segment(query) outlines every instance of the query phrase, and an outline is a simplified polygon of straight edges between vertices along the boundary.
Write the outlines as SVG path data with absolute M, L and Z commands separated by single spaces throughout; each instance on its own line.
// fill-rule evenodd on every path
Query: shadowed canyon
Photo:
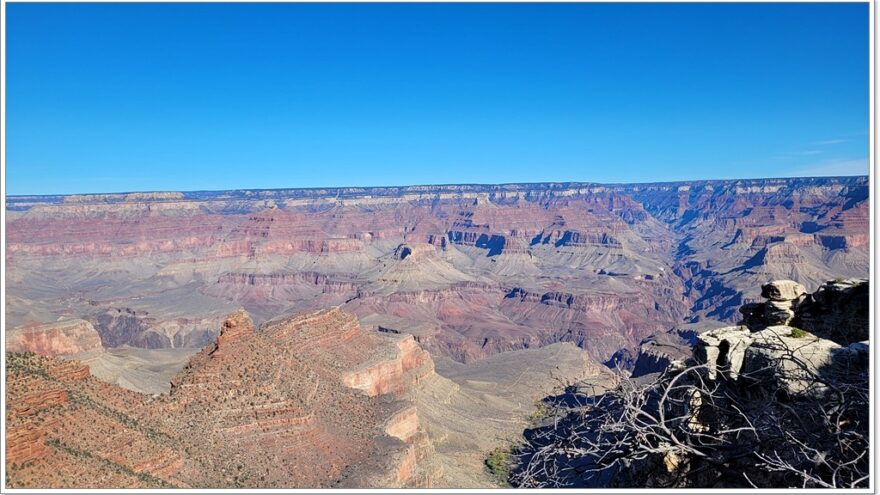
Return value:
M 669 332 L 697 332 L 738 323 L 742 306 L 762 301 L 761 286 L 770 280 L 791 279 L 813 291 L 829 280 L 869 277 L 869 186 L 867 177 L 698 181 L 648 184 L 564 183 L 142 193 L 7 197 L 6 210 L 7 483 L 22 487 L 477 487 L 495 484 L 482 465 L 488 452 L 522 434 L 536 401 L 578 380 L 610 384 L 614 364 L 631 368 L 641 345 Z

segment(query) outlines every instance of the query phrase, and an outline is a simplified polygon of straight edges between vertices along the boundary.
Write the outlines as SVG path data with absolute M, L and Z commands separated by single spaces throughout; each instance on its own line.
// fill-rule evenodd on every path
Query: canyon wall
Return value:
M 213 341 L 224 315 L 242 306 L 260 323 L 281 314 L 340 305 L 366 322 L 411 335 L 429 352 L 469 363 L 497 353 L 571 341 L 604 362 L 622 347 L 634 352 L 642 338 L 686 322 L 707 319 L 734 322 L 740 305 L 760 299 L 754 288 L 769 279 L 790 278 L 813 290 L 827 278 L 868 276 L 868 184 L 866 176 L 606 185 L 582 183 L 422 186 L 363 188 L 253 190 L 183 193 L 145 193 L 7 198 L 7 320 L 11 329 L 23 329 L 69 319 L 82 319 L 95 327 L 105 347 L 198 348 Z

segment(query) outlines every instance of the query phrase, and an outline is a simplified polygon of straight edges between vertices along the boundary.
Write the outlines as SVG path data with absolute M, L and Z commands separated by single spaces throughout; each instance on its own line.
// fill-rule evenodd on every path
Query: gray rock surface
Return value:
M 794 318 L 795 314 L 794 310 L 792 308 L 792 301 L 783 301 L 769 300 L 764 305 L 763 323 L 766 325 L 786 325 Z
M 796 299 L 803 295 L 807 292 L 805 287 L 799 283 L 792 280 L 774 280 L 762 286 L 761 296 L 772 301 L 791 301 Z
M 736 379 L 741 368 L 745 352 L 752 341 L 751 331 L 746 326 L 732 326 L 720 328 L 703 333 L 698 338 L 698 344 L 694 354 L 697 360 L 707 365 L 709 378 L 715 380 L 720 369 L 727 372 L 731 378 Z
M 766 379 L 774 380 L 779 387 L 791 395 L 807 394 L 819 396 L 824 395 L 827 391 L 826 387 L 816 378 L 829 371 L 839 362 L 837 354 L 844 349 L 835 342 L 808 334 L 802 337 L 794 337 L 790 326 L 771 326 L 764 330 L 753 334 L 753 341 L 745 352 L 741 373 L 758 382 Z

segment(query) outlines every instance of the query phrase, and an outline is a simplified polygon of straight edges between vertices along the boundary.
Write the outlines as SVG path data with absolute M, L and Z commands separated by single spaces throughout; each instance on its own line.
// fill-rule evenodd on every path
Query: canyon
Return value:
M 869 267 L 868 177 L 830 177 L 635 184 L 562 183 L 136 193 L 6 197 L 6 290 L 7 403 L 24 405 L 7 411 L 7 452 L 12 452 L 14 485 L 34 487 L 78 487 L 99 478 L 103 486 L 384 487 L 459 487 L 494 486 L 482 464 L 487 452 L 519 436 L 536 401 L 573 382 L 611 383 L 613 363 L 650 370 L 678 358 L 666 350 L 708 329 L 739 323 L 742 308 L 763 302 L 760 286 L 770 280 L 792 279 L 811 293 L 830 279 L 867 278 Z M 86 425 L 114 441 L 102 446 L 73 432 Z M 229 446 L 223 453 L 208 448 L 217 441 Z
M 811 287 L 835 277 L 865 277 L 868 269 L 868 178 L 842 177 L 609 185 L 571 183 L 272 190 L 177 193 L 145 193 L 7 198 L 7 324 L 10 330 L 77 318 L 93 324 L 106 348 L 129 347 L 151 349 L 198 348 L 212 341 L 225 315 L 243 306 L 258 324 L 277 316 L 339 305 L 369 325 L 411 334 L 429 352 L 467 363 L 496 353 L 566 341 L 575 343 L 601 362 L 623 347 L 634 351 L 643 338 L 683 322 L 704 319 L 734 322 L 740 305 L 760 299 L 754 288 L 770 279 L 789 278 Z

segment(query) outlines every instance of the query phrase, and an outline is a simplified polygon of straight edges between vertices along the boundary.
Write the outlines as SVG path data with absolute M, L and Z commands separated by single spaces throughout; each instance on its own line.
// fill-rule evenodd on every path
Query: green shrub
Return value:
M 510 472 L 513 465 L 513 457 L 509 447 L 498 447 L 491 451 L 485 461 L 486 468 L 495 479 L 501 483 L 507 485 Z
M 792 327 L 791 334 L 792 338 L 803 338 L 811 334 L 802 329 L 796 327 Z
M 539 424 L 543 420 L 550 414 L 550 410 L 546 403 L 542 401 L 537 401 L 535 404 L 536 409 L 527 418 L 530 424 L 535 425 Z

